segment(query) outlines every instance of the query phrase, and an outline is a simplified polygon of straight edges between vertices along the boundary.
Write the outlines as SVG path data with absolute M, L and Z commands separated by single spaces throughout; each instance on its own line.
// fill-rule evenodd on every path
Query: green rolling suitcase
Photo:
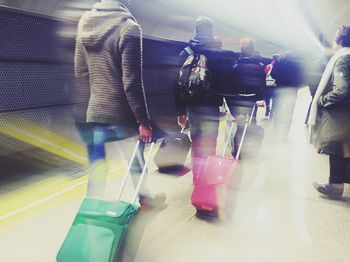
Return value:
M 119 200 L 126 184 L 128 176 L 130 172 L 132 162 L 136 155 L 136 152 L 140 142 L 138 141 L 136 145 L 126 173 L 121 184 L 121 187 L 116 201 L 109 201 L 97 199 L 85 198 L 82 203 L 71 227 L 57 255 L 57 262 L 112 262 L 117 261 L 120 254 L 123 241 L 129 226 L 132 222 L 140 207 L 135 204 L 138 197 L 138 193 L 146 173 L 148 163 L 153 149 L 154 143 L 151 144 L 150 151 L 147 158 L 134 194 L 133 203 L 124 202 Z

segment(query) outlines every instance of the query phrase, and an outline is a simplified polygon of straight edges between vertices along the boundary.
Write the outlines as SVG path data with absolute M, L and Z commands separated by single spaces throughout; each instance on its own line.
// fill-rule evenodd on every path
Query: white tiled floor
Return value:
M 150 177 L 151 183 L 157 191 L 167 192 L 167 207 L 161 210 L 147 211 L 139 214 L 132 231 L 129 243 L 129 260 L 144 262 L 192 261 L 285 262 L 350 262 L 350 200 L 336 201 L 322 198 L 312 187 L 312 181 L 326 182 L 328 175 L 328 161 L 327 156 L 316 154 L 314 149 L 307 143 L 307 131 L 303 125 L 304 110 L 297 110 L 295 116 L 288 143 L 282 144 L 273 143 L 269 133 L 269 123 L 266 124 L 266 137 L 260 156 L 253 161 L 241 160 L 231 206 L 232 216 L 222 221 L 209 221 L 200 219 L 195 216 L 195 210 L 190 203 L 190 196 L 192 189 L 192 178 L 190 174 L 179 177 L 160 174 L 155 171 Z M 18 262 L 22 261 L 45 262 L 55 261 L 55 257 L 78 208 L 82 197 L 82 193 L 65 201 L 52 201 L 47 208 L 39 210 L 30 216 L 6 227 L 0 233 L 0 261 Z M 297 108 L 304 108 L 308 98 L 302 95 L 297 104 Z

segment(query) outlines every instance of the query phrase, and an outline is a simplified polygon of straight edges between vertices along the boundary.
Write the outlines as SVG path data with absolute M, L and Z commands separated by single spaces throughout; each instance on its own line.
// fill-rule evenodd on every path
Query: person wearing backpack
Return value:
M 263 58 L 256 52 L 254 39 L 250 37 L 245 37 L 240 40 L 240 44 L 241 52 L 235 61 L 231 70 L 232 72 L 232 76 L 230 80 L 231 89 L 230 94 L 225 95 L 225 99 L 229 108 L 230 113 L 234 118 L 237 125 L 237 130 L 231 141 L 231 152 L 233 156 L 236 156 L 240 141 L 243 134 L 246 116 L 251 114 L 256 103 L 259 107 L 264 104 L 260 102 L 256 102 L 264 99 L 265 80 L 266 76 L 264 71 L 265 65 L 263 62 Z M 256 119 L 257 107 L 253 113 L 252 123 L 255 124 Z M 261 138 L 262 134 L 259 135 Z
M 222 43 L 213 34 L 213 21 L 207 17 L 199 17 L 196 22 L 195 27 L 195 37 L 189 41 L 188 46 L 179 54 L 182 58 L 187 57 L 180 71 L 179 82 L 175 89 L 176 107 L 178 118 L 178 123 L 180 127 L 184 128 L 188 119 L 190 128 L 190 132 L 192 143 L 192 165 L 193 181 L 195 181 L 200 172 L 206 157 L 210 155 L 215 155 L 216 151 L 220 112 L 219 109 L 223 102 L 223 98 L 214 94 L 216 74 L 215 73 L 215 66 L 212 62 L 218 52 L 222 51 Z

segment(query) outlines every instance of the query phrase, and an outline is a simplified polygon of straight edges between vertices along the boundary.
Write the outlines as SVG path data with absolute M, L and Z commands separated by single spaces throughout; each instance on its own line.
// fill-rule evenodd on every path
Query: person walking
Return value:
M 136 186 L 136 184 L 144 164 L 143 154 L 144 144 L 152 141 L 152 130 L 146 102 L 142 76 L 142 33 L 139 25 L 126 6 L 129 1 L 105 0 L 100 1 L 93 6 L 92 10 L 84 13 L 79 21 L 76 40 L 75 59 L 75 74 L 78 93 L 88 95 L 88 104 L 84 115 L 82 110 L 76 110 L 91 128 L 91 134 L 87 143 L 90 162 L 90 171 L 87 196 L 99 198 L 103 197 L 106 182 L 105 143 L 111 141 L 120 141 L 121 149 L 127 161 L 131 159 L 132 151 L 137 139 L 141 141 L 137 158 L 132 162 L 131 176 Z M 152 195 L 145 182 L 140 191 L 140 204 L 164 203 L 165 199 L 165 194 Z

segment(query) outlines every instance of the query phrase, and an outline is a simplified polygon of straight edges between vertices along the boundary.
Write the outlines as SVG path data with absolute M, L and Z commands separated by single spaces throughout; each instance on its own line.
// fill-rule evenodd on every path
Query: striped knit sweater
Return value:
M 86 114 L 86 122 L 107 123 L 132 126 L 142 122 L 149 122 L 149 117 L 145 97 L 142 79 L 142 35 L 140 27 L 125 6 L 117 1 L 108 1 L 95 4 L 92 10 L 84 13 L 79 22 L 76 41 L 75 64 L 75 68 L 76 86 L 78 91 L 78 95 L 84 96 L 89 96 Z M 81 117 L 86 112 L 77 112 Z

